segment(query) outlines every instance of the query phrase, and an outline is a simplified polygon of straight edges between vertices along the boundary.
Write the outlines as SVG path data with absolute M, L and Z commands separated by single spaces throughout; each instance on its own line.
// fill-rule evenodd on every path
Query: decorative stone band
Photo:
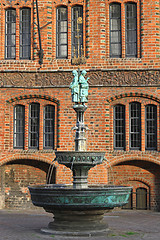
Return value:
M 88 82 L 90 86 L 154 86 L 152 85 L 158 86 L 160 83 L 160 70 L 107 70 L 87 70 L 87 77 L 90 77 Z M 0 87 L 34 87 L 53 87 L 64 86 L 68 87 L 72 80 L 72 71 L 68 71 L 42 72 L 1 72 L 0 77 Z
M 59 164 L 63 164 L 69 167 L 71 167 L 71 165 L 76 165 L 76 164 L 80 165 L 82 164 L 83 166 L 88 165 L 94 166 L 103 162 L 105 154 L 105 152 L 87 152 L 72 151 L 74 152 L 68 151 L 57 151 L 55 152 L 56 156 L 56 160 L 57 160 Z

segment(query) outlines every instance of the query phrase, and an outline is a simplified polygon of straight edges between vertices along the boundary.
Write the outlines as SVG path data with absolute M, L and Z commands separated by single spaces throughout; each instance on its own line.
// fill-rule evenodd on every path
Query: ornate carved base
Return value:
M 41 231 L 45 233 L 58 235 L 73 236 L 95 236 L 106 235 L 109 231 L 107 222 L 104 221 L 103 217 L 104 213 L 105 213 L 111 210 L 99 210 L 93 211 L 95 210 L 89 211 L 73 211 L 67 210 L 69 211 L 55 211 L 53 212 L 54 216 L 54 221 L 49 223 L 48 228 L 49 229 L 41 229 Z

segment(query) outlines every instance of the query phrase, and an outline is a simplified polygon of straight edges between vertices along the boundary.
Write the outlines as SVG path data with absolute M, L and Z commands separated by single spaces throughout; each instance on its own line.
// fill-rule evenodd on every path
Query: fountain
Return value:
M 88 109 L 85 104 L 88 100 L 88 79 L 85 79 L 86 72 L 84 69 L 82 72 L 74 70 L 73 73 L 74 78 L 70 85 L 72 96 L 72 100 L 74 103 L 73 109 L 75 110 L 77 117 L 76 125 L 73 129 L 75 130 L 75 151 L 55 151 L 56 157 L 56 161 L 60 164 L 62 164 L 69 168 L 73 171 L 73 185 L 57 184 L 49 184 L 33 186 L 29 186 L 32 201 L 35 206 L 43 207 L 45 211 L 54 214 L 54 221 L 49 224 L 47 229 L 42 229 L 43 232 L 68 236 L 82 236 L 103 235 L 108 232 L 108 226 L 103 217 L 105 213 L 111 210 L 115 207 L 121 207 L 127 203 L 132 187 L 103 185 L 97 186 L 89 186 L 87 180 L 89 169 L 103 162 L 105 154 L 105 152 L 95 152 L 87 151 L 86 142 L 86 133 L 87 127 L 84 123 L 84 112 Z

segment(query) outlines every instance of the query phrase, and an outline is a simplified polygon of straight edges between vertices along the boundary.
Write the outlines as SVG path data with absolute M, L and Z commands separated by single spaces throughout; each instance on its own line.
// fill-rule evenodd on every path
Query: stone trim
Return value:
M 19 96 L 14 98 L 10 98 L 12 99 L 5 101 L 8 103 L 12 103 L 16 101 L 27 99 L 37 98 L 38 99 L 43 99 L 56 103 L 58 106 L 59 104 L 59 100 L 56 99 L 49 96 L 44 96 L 46 95 L 42 96 L 44 95 L 25 95 L 23 96 Z
M 142 93 L 134 92 L 136 93 L 131 92 L 130 93 L 126 93 L 118 95 L 114 96 L 116 97 L 111 97 L 110 99 L 106 99 L 108 100 L 106 101 L 110 103 L 118 99 L 120 99 L 128 97 L 138 97 L 150 99 L 159 103 L 160 103 L 160 99 L 156 97 L 155 97 L 152 95 L 150 95 Z
M 160 70 L 104 70 L 89 70 L 87 73 L 87 77 L 89 77 L 89 82 L 90 86 L 160 86 Z M 0 72 L 0 87 L 16 87 L 26 88 L 49 87 L 68 87 L 72 81 L 73 78 L 72 71 L 68 71 L 42 72 Z

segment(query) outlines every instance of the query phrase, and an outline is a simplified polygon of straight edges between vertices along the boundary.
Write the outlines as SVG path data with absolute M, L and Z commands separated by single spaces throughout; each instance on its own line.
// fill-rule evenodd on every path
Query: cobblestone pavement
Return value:
M 41 228 L 45 228 L 52 219 L 52 215 L 47 213 L 40 209 L 40 210 L 27 211 L 25 210 L 18 211 L 16 210 L 0 210 L 0 240 L 106 240 L 128 240 L 160 240 L 160 212 L 144 211 L 120 210 L 116 210 L 110 213 L 105 215 L 105 220 L 108 222 L 110 230 L 108 236 L 98 237 L 69 237 L 49 235 L 42 234 L 40 230 Z

